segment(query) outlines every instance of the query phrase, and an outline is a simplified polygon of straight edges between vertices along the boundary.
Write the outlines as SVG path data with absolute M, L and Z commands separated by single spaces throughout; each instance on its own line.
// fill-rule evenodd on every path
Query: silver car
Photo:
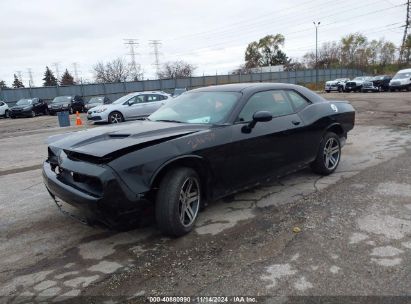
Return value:
M 161 91 L 154 91 L 152 92 L 139 92 L 131 93 L 120 98 L 110 104 L 100 105 L 91 109 L 87 113 L 87 119 L 90 121 L 97 122 L 120 123 L 129 120 L 134 120 L 148 116 L 154 112 L 167 102 L 168 99 L 171 99 L 171 96 Z

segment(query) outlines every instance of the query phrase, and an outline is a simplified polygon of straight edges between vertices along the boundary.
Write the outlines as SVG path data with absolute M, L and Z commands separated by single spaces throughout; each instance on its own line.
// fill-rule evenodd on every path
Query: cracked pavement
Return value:
M 326 177 L 320 177 L 306 169 L 276 181 L 267 181 L 258 187 L 210 204 L 200 215 L 194 232 L 182 238 L 172 239 L 162 237 L 154 226 L 123 232 L 110 231 L 102 227 L 87 227 L 59 213 L 41 182 L 41 170 L 31 168 L 46 155 L 44 139 L 56 130 L 36 134 L 19 134 L 17 146 L 21 149 L 13 157 L 22 159 L 22 169 L 8 166 L 6 162 L 1 163 L 0 186 L 0 211 L 2 218 L 0 225 L 0 294 L 6 302 L 70 301 L 72 296 L 112 296 L 115 301 L 119 295 L 132 300 L 141 295 L 273 295 L 279 296 L 300 295 L 410 295 L 411 283 L 411 166 L 411 130 L 386 124 L 384 115 L 384 125 L 362 123 L 352 131 L 344 148 L 340 165 L 335 173 Z M 21 143 L 33 143 L 30 151 L 24 151 Z M 359 113 L 360 119 L 368 117 L 367 110 Z M 13 141 L 7 137 L 7 149 L 13 147 Z M 35 154 L 34 161 L 26 158 L 29 153 Z M 301 232 L 292 232 L 296 226 Z

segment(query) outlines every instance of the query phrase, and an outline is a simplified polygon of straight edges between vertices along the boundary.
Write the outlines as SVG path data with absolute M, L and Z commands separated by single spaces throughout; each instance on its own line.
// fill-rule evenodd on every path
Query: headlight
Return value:
M 102 107 L 104 108 L 100 108 L 94 111 L 97 113 L 100 113 L 106 111 L 107 109 L 107 107 Z
M 52 108 L 51 105 L 48 105 L 48 108 L 51 109 Z
M 63 104 L 63 107 L 68 108 L 70 105 L 71 104 Z

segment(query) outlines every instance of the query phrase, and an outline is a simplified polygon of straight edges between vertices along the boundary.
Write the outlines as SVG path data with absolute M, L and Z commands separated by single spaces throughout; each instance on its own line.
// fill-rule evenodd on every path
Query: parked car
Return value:
M 9 109 L 8 104 L 3 101 L 0 101 L 0 117 L 8 118 L 9 116 Z
M 173 93 L 172 96 L 172 97 L 176 97 L 182 94 L 187 91 L 187 88 L 175 88 Z
M 346 82 L 347 82 L 351 79 L 347 78 L 340 78 L 338 79 L 333 80 L 325 82 L 325 90 L 328 94 L 331 91 L 335 91 L 342 92 L 344 91 Z
M 144 120 L 117 126 L 106 126 L 49 138 L 48 159 L 43 163 L 43 180 L 49 192 L 58 205 L 60 199 L 85 211 L 86 217 L 93 217 L 110 225 L 125 221 L 129 215 L 134 220 L 143 213 L 146 218 L 153 208 L 158 226 L 163 233 L 175 236 L 184 235 L 192 229 L 201 206 L 205 206 L 207 201 L 213 201 L 264 181 L 268 178 L 280 176 L 310 165 L 314 172 L 324 175 L 333 173 L 340 162 L 341 152 L 349 131 L 354 127 L 355 111 L 348 102 L 327 100 L 304 87 L 290 84 L 257 83 L 246 83 L 206 87 L 190 91 L 168 103 Z
M 361 92 L 365 93 L 368 92 L 379 92 L 379 87 L 375 86 L 373 80 L 373 78 L 369 79 L 371 80 L 367 80 L 363 81 L 361 89 Z
M 9 112 L 9 114 L 10 118 L 23 117 L 35 117 L 35 116 L 40 114 L 47 115 L 48 113 L 47 103 L 41 99 L 37 98 L 32 98 L 28 99 L 20 99 L 14 106 L 10 107 Z
M 378 75 L 380 76 L 375 76 L 372 81 L 375 87 L 378 87 L 379 91 L 388 91 L 389 89 L 389 83 L 392 78 L 391 76 L 385 75 Z
M 54 115 L 58 112 L 64 111 L 68 111 L 71 114 L 75 113 L 76 111 L 81 112 L 85 112 L 85 105 L 84 100 L 81 96 L 75 95 L 77 96 L 61 96 L 55 97 L 52 101 L 48 106 L 48 108 L 50 115 Z
M 120 98 L 108 105 L 101 105 L 93 108 L 87 112 L 87 119 L 91 121 L 98 122 L 119 123 L 128 120 L 132 120 L 146 117 L 161 107 L 171 96 L 161 91 L 154 91 L 152 92 L 141 92 L 131 93 Z
M 97 96 L 90 98 L 90 100 L 89 101 L 85 103 L 85 109 L 86 111 L 90 110 L 90 109 L 100 105 L 109 104 L 111 103 L 111 101 L 108 97 L 102 96 Z
M 389 83 L 389 88 L 391 92 L 399 90 L 399 91 L 405 89 L 408 91 L 411 91 L 411 69 L 406 69 L 398 71 Z
M 368 81 L 372 80 L 372 77 L 368 76 L 359 76 L 361 77 L 356 77 L 352 80 L 348 81 L 345 86 L 345 92 L 352 92 L 350 91 L 356 92 L 360 92 L 364 81 Z

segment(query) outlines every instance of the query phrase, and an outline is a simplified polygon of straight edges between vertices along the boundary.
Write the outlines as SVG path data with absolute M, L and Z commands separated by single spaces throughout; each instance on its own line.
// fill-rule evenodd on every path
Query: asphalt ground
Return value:
M 321 177 L 312 173 L 307 169 L 276 181 L 269 181 L 259 187 L 211 204 L 200 216 L 195 230 L 184 238 L 172 239 L 162 237 L 154 225 L 125 232 L 110 231 L 104 227 L 89 227 L 59 213 L 42 184 L 40 165 L 47 155 L 46 142 L 48 136 L 65 132 L 71 132 L 93 127 L 87 124 L 78 127 L 58 128 L 56 116 L 41 116 L 30 119 L 0 119 L 0 293 L 2 302 L 74 301 L 72 297 L 80 295 L 79 301 L 96 302 L 128 300 L 140 302 L 156 295 L 202 296 L 223 295 L 276 296 L 275 302 L 295 302 L 294 296 L 411 296 L 411 150 L 411 93 L 337 93 L 323 94 L 328 99 L 349 100 L 357 110 L 355 129 L 351 132 L 342 153 L 342 160 L 336 172 L 328 177 Z

